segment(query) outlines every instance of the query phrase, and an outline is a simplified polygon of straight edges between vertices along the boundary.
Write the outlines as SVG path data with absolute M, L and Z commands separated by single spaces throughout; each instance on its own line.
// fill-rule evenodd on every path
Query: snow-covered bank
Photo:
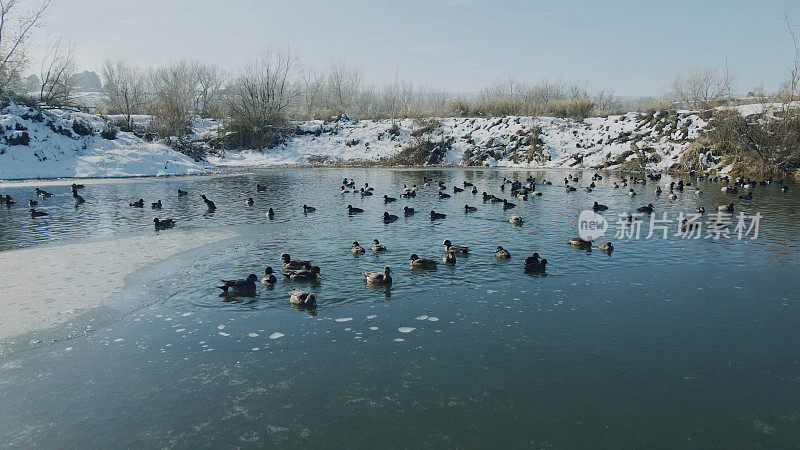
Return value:
M 147 142 L 130 133 L 118 132 L 115 139 L 107 139 L 100 135 L 108 122 L 96 115 L 58 110 L 45 110 L 40 114 L 29 108 L 14 104 L 0 110 L 0 179 L 17 179 L 71 177 L 113 177 L 191 174 L 207 172 L 212 168 L 208 163 L 199 163 L 161 143 Z

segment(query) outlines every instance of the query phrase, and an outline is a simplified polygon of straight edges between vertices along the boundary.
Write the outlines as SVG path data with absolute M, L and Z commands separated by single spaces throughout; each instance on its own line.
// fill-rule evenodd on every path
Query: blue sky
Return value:
M 81 68 L 96 69 L 105 57 L 122 57 L 141 65 L 154 65 L 181 59 L 195 59 L 216 63 L 235 70 L 267 46 L 291 50 L 305 63 L 323 68 L 335 60 L 362 68 L 365 81 L 378 83 L 395 77 L 454 92 L 475 92 L 485 85 L 513 75 L 517 80 L 534 82 L 541 79 L 581 80 L 593 88 L 611 89 L 621 96 L 659 95 L 667 90 L 674 76 L 692 66 L 729 66 L 737 76 L 737 91 L 744 92 L 760 84 L 771 90 L 784 80 L 793 57 L 793 48 L 783 20 L 786 0 L 730 1 L 499 1 L 465 0 L 395 1 L 304 1 L 124 0 L 53 0 L 53 6 L 34 44 L 63 35 L 75 42 Z M 793 24 L 800 24 L 800 2 L 789 4 Z

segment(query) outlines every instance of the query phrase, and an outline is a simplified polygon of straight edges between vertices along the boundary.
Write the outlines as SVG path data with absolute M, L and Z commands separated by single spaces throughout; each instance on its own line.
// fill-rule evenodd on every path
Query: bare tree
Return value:
M 195 78 L 190 65 L 184 61 L 157 68 L 152 71 L 149 77 L 150 89 L 152 97 L 148 107 L 152 116 L 151 125 L 161 136 L 182 136 L 189 131 L 191 123 L 191 112 L 195 97 Z
M 145 78 L 141 71 L 121 59 L 116 61 L 106 60 L 103 64 L 101 72 L 104 83 L 103 89 L 106 99 L 106 105 L 109 112 L 113 114 L 123 114 L 129 129 L 132 128 L 131 116 L 141 112 L 146 104 L 146 89 Z
M 705 68 L 690 68 L 685 78 L 679 75 L 673 80 L 673 89 L 676 99 L 688 107 L 697 110 L 709 109 L 717 106 L 724 100 L 730 98 L 733 82 L 733 74 L 728 70 L 722 73 L 711 67 Z
M 52 44 L 42 61 L 39 78 L 40 82 L 38 99 L 40 103 L 52 106 L 67 106 L 71 104 L 74 96 L 75 84 L 74 76 L 76 72 L 75 68 L 74 55 L 75 45 L 63 39 L 59 39 Z
M 0 0 L 0 93 L 4 93 L 10 90 L 11 81 L 19 78 L 19 73 L 26 63 L 25 45 L 31 32 L 37 25 L 50 4 L 50 0 L 39 0 L 27 6 L 25 0 Z
M 323 105 L 325 90 L 325 79 L 323 75 L 315 70 L 311 67 L 307 67 L 302 70 L 300 74 L 300 79 L 302 83 L 302 102 L 306 113 L 309 117 L 313 115 L 315 110 L 319 109 Z
M 335 63 L 331 65 L 328 77 L 328 89 L 333 107 L 341 113 L 348 112 L 359 90 L 361 83 L 361 72 L 359 69 L 347 67 L 344 63 Z
M 223 91 L 227 78 L 225 71 L 219 65 L 207 64 L 196 62 L 190 66 L 194 75 L 196 84 L 196 97 L 194 103 L 195 111 L 202 117 L 209 117 L 219 115 L 219 108 Z

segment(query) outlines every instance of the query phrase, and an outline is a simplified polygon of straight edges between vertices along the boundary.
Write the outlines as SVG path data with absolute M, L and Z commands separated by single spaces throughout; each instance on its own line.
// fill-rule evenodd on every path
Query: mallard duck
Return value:
M 254 204 L 254 199 L 251 197 L 250 197 L 246 200 L 246 204 L 248 207 L 252 207 Z
M 156 202 L 151 203 L 151 209 L 157 210 L 161 210 L 162 208 L 162 204 L 161 200 L 159 200 Z
M 430 220 L 434 221 L 432 220 L 442 219 L 446 218 L 446 214 L 440 213 L 436 213 L 436 212 L 432 210 L 430 213 Z
M 201 197 L 206 205 L 208 210 L 211 211 L 215 210 L 216 208 L 216 206 L 214 202 L 209 199 L 204 195 L 201 195 Z
M 348 205 L 347 208 L 348 210 L 348 214 L 355 214 L 362 213 L 365 211 L 364 210 L 360 208 L 354 207 L 352 205 Z
M 416 214 L 415 213 L 415 209 L 407 206 L 404 206 L 403 210 L 404 212 L 404 216 L 408 216 Z
M 143 208 L 144 204 L 143 198 L 142 200 L 141 198 L 137 201 L 133 202 L 129 204 L 130 207 Z
M 387 213 L 389 212 L 384 212 L 383 215 L 383 222 L 386 223 L 390 223 L 394 222 L 398 220 L 398 216 Z
M 515 215 L 513 215 L 508 219 L 509 223 L 516 225 L 520 225 L 523 224 L 523 219 L 521 216 Z
M 163 230 L 167 229 L 172 228 L 175 226 L 176 221 L 174 219 L 170 219 L 160 220 L 159 218 L 155 218 L 153 219 L 154 227 L 156 230 Z
M 49 214 L 45 212 L 41 211 L 37 211 L 36 209 L 32 208 L 31 207 L 29 211 L 32 218 L 33 217 L 42 217 L 49 216 Z
M 289 292 L 290 298 L 290 303 L 293 305 L 308 308 L 312 308 L 316 307 L 316 294 L 305 291 L 303 290 L 295 289 Z
M 510 253 L 505 249 L 501 246 L 498 246 L 495 254 L 497 259 L 509 259 L 510 257 Z
M 275 275 L 274 276 L 274 271 L 271 267 L 267 267 L 265 270 L 265 275 L 261 280 L 262 284 L 266 285 L 267 286 L 273 286 L 277 281 L 277 279 Z
M 614 249 L 612 242 L 608 241 L 604 241 L 606 242 L 601 242 L 598 247 L 601 251 L 608 253 L 612 252 Z
M 592 241 L 581 239 L 583 238 L 578 237 L 574 238 L 570 238 L 569 243 L 572 247 L 582 249 L 590 249 L 592 244 Z
M 390 197 L 389 197 L 386 195 L 383 196 L 384 203 L 387 203 L 396 202 L 396 198 Z
M 304 213 L 308 213 L 316 211 L 316 208 L 304 204 L 303 207 L 303 211 Z
M 256 293 L 255 281 L 259 278 L 254 274 L 250 274 L 246 279 L 228 280 L 220 280 L 223 284 L 217 287 L 225 293 L 229 294 L 247 296 L 254 296 Z
M 465 205 L 465 213 L 467 213 L 477 211 L 477 207 L 472 207 L 466 204 Z
M 420 268 L 435 269 L 439 263 L 430 259 L 417 257 L 417 254 L 412 254 L 410 257 L 410 266 L 413 268 Z
M 445 247 L 445 251 L 454 253 L 459 254 L 469 254 L 469 247 L 461 245 L 452 244 L 450 240 L 444 240 L 442 245 Z
M 283 275 L 287 278 L 293 281 L 311 281 L 315 280 L 319 277 L 320 273 L 320 268 L 317 266 L 313 266 L 309 269 L 287 270 L 283 270 Z
M 652 204 L 648 204 L 648 205 L 637 208 L 637 212 L 652 213 L 654 210 L 654 208 Z
M 269 219 L 273 219 L 275 214 L 273 208 L 270 207 L 268 210 L 267 214 L 266 214 Z
M 354 241 L 351 246 L 351 253 L 354 255 L 360 255 L 365 253 L 365 249 L 356 241 Z
M 300 260 L 291 260 L 290 254 L 284 253 L 281 256 L 283 268 L 284 271 L 291 270 L 295 270 L 310 269 L 311 267 L 310 261 Z
M 385 246 L 382 244 L 376 239 L 374 239 L 372 245 L 372 251 L 376 253 L 381 252 L 383 252 L 387 250 Z
M 177 189 L 177 193 L 178 197 L 187 196 L 188 194 L 188 192 L 186 191 L 180 190 L 182 189 Z
M 366 283 L 372 285 L 387 285 L 392 284 L 391 270 L 389 266 L 385 266 L 384 270 L 382 272 L 376 271 L 366 271 L 362 274 L 366 277 Z
M 508 200 L 507 199 L 503 199 L 502 204 L 502 209 L 504 210 L 514 208 L 516 205 L 514 203 L 508 202 Z
M 547 263 L 547 259 L 540 259 L 539 253 L 535 253 L 530 257 L 526 258 L 524 261 L 524 270 L 527 272 L 541 273 L 545 272 Z
M 451 264 L 451 265 L 456 263 L 456 258 L 455 253 L 450 251 L 446 251 L 444 254 L 442 259 L 443 263 L 447 264 Z
M 732 203 L 727 204 L 729 205 L 721 205 L 718 207 L 718 211 L 731 212 L 733 212 L 734 208 L 734 204 Z
M 601 204 L 600 204 L 596 201 L 595 201 L 593 206 L 593 210 L 596 211 L 600 211 L 607 210 L 608 208 L 608 206 Z

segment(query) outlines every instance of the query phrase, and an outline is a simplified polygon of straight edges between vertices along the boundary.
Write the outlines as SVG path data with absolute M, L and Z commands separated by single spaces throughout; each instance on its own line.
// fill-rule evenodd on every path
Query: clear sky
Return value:
M 784 21 L 785 0 L 672 1 L 532 1 L 446 0 L 411 1 L 299 0 L 53 0 L 53 7 L 35 40 L 40 49 L 44 39 L 64 35 L 76 43 L 80 69 L 96 70 L 106 57 L 123 57 L 137 64 L 154 65 L 181 59 L 196 59 L 236 69 L 267 46 L 290 49 L 305 63 L 322 68 L 337 60 L 361 68 L 368 83 L 398 78 L 453 92 L 474 92 L 489 83 L 514 75 L 517 80 L 534 82 L 542 78 L 585 81 L 592 88 L 612 89 L 621 96 L 659 95 L 667 90 L 675 74 L 691 66 L 729 66 L 737 76 L 737 90 L 742 93 L 760 84 L 771 90 L 784 80 L 793 58 L 793 48 Z M 793 24 L 800 24 L 800 1 L 789 2 Z

